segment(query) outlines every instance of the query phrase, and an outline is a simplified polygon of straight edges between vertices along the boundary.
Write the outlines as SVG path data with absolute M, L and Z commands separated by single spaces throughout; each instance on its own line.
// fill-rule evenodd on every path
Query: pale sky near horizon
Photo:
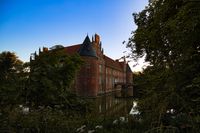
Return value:
M 0 0 L 0 52 L 5 51 L 11 51 L 16 53 L 19 58 L 24 61 L 29 61 L 30 54 L 36 51 L 38 51 L 39 47 L 51 47 L 55 45 L 60 44 L 64 46 L 69 46 L 75 44 L 81 44 L 88 33 L 90 38 L 96 33 L 100 35 L 105 54 L 113 59 L 118 59 L 126 54 L 124 51 L 129 52 L 125 45 L 121 42 L 127 41 L 131 34 L 136 28 L 133 20 L 132 13 L 142 11 L 147 5 L 149 0 Z M 132 70 L 135 71 L 141 70 L 142 64 L 134 68 L 132 66 Z M 131 66 L 134 63 L 130 63 Z

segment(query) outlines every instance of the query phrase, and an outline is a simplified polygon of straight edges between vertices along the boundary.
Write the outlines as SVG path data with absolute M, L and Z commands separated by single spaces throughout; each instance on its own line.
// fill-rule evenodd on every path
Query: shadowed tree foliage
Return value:
M 77 123 L 91 109 L 89 103 L 85 100 L 78 97 L 72 93 L 73 89 L 73 84 L 76 74 L 83 62 L 79 55 L 68 56 L 64 48 L 62 47 L 55 47 L 47 52 L 42 52 L 31 61 L 23 64 L 17 57 L 15 53 L 9 52 L 4 52 L 0 53 L 0 124 L 0 132 L 45 132 L 49 131 L 54 130 L 61 132 L 68 132 L 77 127 Z
M 23 62 L 20 60 L 18 58 L 15 53 L 5 51 L 5 52 L 0 53 L 0 100 L 1 106 L 18 103 L 19 101 L 20 92 L 22 92 L 23 85 L 23 80 L 22 75 L 23 77 Z
M 138 75 L 135 79 L 135 83 L 137 83 L 140 89 L 141 98 L 139 101 L 139 108 L 141 113 L 149 124 L 156 123 L 156 126 L 167 125 L 176 126 L 180 130 L 192 128 L 190 131 L 197 131 L 198 125 L 200 121 L 199 119 L 200 109 L 200 70 L 199 72 L 200 64 L 200 1 L 180 0 L 155 0 L 148 5 L 143 11 L 137 14 L 133 14 L 135 22 L 138 27 L 129 40 L 127 47 L 131 48 L 132 55 L 135 60 L 143 56 L 146 56 L 145 60 L 150 63 L 150 66 L 146 68 L 142 74 Z M 184 122 L 184 117 L 188 120 Z M 170 116 L 174 115 L 173 120 Z M 173 113 L 169 113 L 171 109 Z
M 70 98 L 71 93 L 70 92 L 71 85 L 73 82 L 75 78 L 75 76 L 82 63 L 82 61 L 78 55 L 70 56 L 69 57 L 63 47 L 58 49 L 54 49 L 47 52 L 43 52 L 36 56 L 34 60 L 30 62 L 30 73 L 28 82 L 27 87 L 27 100 L 32 103 L 36 105 L 52 105 L 64 103 L 68 103 L 68 105 L 73 104 L 69 102 L 72 102 L 73 98 Z

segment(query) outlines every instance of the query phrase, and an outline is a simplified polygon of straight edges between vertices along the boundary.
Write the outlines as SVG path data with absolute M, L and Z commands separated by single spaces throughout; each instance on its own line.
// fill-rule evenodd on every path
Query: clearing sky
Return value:
M 24 61 L 29 61 L 30 54 L 33 53 L 44 46 L 49 48 L 55 45 L 59 45 L 68 46 L 82 43 L 87 34 L 89 35 L 90 39 L 96 33 L 100 35 L 105 54 L 110 57 L 114 59 L 118 59 L 126 54 L 124 51 L 130 52 L 126 48 L 125 44 L 122 44 L 123 41 L 127 41 L 131 35 L 131 31 L 134 31 L 136 28 L 132 15 L 132 13 L 138 12 L 144 9 L 148 4 L 148 0 L 0 0 L 0 52 L 5 51 L 11 51 L 16 53 L 19 58 Z M 141 65 L 134 68 L 134 71 L 140 70 Z

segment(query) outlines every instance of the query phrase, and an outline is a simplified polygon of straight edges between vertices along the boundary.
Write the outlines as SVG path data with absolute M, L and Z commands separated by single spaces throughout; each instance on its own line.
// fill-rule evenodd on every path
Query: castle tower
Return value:
M 87 35 L 85 39 L 79 48 L 78 52 L 84 61 L 84 63 L 77 77 L 77 81 L 78 83 L 76 87 L 77 91 L 76 89 L 78 95 L 87 96 L 96 96 L 98 92 L 98 58 L 95 50 L 92 45 L 92 42 L 91 42 L 89 37 Z
M 92 48 L 92 44 L 88 36 L 89 35 L 87 35 L 79 50 L 78 53 L 82 56 L 97 57 L 96 53 L 93 47 Z

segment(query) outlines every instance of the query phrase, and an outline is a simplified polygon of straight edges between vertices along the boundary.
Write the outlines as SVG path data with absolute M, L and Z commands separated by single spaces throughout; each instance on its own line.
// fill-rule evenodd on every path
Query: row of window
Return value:
M 116 70 L 115 70 L 111 68 L 107 68 L 109 67 L 105 68 L 106 70 L 106 75 L 111 75 L 117 77 L 123 78 L 123 74 L 124 76 L 123 72 Z M 99 72 L 100 74 L 103 73 L 103 67 L 100 63 L 99 68 Z
M 105 79 L 106 79 L 104 82 L 103 76 L 104 78 L 103 73 L 103 66 L 101 65 L 99 65 L 99 91 L 102 91 L 103 85 L 105 81 L 106 83 L 106 88 L 114 88 L 114 84 L 117 82 L 123 82 L 124 76 L 125 75 L 121 72 L 120 71 L 114 70 L 110 68 L 106 68 L 106 73 L 105 77 L 106 75 Z

